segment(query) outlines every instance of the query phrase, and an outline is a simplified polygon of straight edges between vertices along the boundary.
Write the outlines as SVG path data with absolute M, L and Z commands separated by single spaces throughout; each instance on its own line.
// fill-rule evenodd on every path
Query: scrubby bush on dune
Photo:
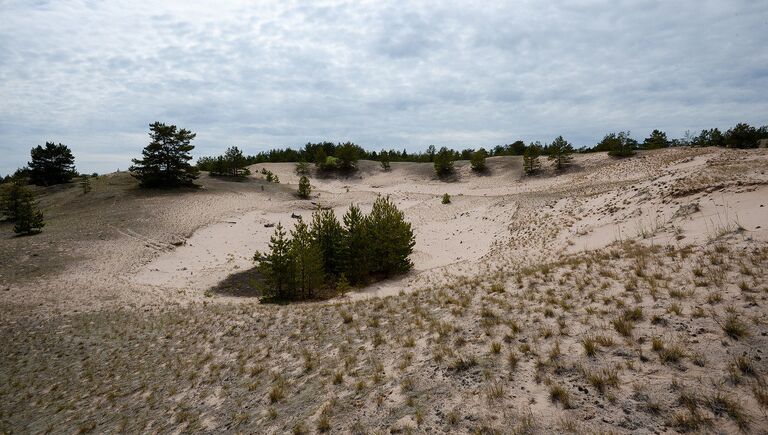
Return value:
M 265 176 L 265 179 L 267 182 L 279 184 L 279 177 L 276 175 L 271 171 L 266 169 L 267 168 L 262 168 L 261 173 L 261 174 Z
M 298 175 L 309 175 L 310 171 L 309 170 L 309 164 L 305 161 L 301 161 L 297 163 L 296 162 L 295 173 Z

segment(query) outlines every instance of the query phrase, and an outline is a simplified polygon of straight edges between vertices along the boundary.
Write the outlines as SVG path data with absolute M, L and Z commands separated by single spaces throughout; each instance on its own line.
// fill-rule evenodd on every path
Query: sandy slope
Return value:
M 455 177 L 447 182 L 436 178 L 429 164 L 395 163 L 384 173 L 375 162 L 363 162 L 353 177 L 312 177 L 313 199 L 296 199 L 294 164 L 253 165 L 254 174 L 264 167 L 279 175 L 282 185 L 268 184 L 258 175 L 240 184 L 202 176 L 200 191 L 141 193 L 125 173 L 99 177 L 88 197 L 67 186 L 49 189 L 41 197 L 48 221 L 45 232 L 31 238 L 0 238 L 0 334 L 12 357 L 0 363 L 0 374 L 10 381 L 0 390 L 7 399 L 0 407 L 0 430 L 26 432 L 55 427 L 103 432 L 121 427 L 129 431 L 285 432 L 298 426 L 319 427 L 324 412 L 332 416 L 334 430 L 364 432 L 379 429 L 458 432 L 528 430 L 546 433 L 572 430 L 650 433 L 683 430 L 758 431 L 766 426 L 763 377 L 768 371 L 766 310 L 768 247 L 768 151 L 708 149 L 646 151 L 631 159 L 615 160 L 603 154 L 577 155 L 568 171 L 556 173 L 548 167 L 535 177 L 523 177 L 519 157 L 491 157 L 487 175 L 473 174 L 465 162 L 457 162 Z M 413 273 L 354 292 L 347 300 L 284 307 L 258 306 L 253 299 L 211 294 L 206 290 L 231 274 L 251 268 L 253 252 L 264 249 L 273 229 L 264 225 L 280 222 L 290 229 L 295 213 L 308 219 L 315 206 L 331 207 L 340 216 L 352 202 L 367 211 L 378 195 L 390 195 L 411 221 L 417 238 Z M 630 308 L 642 310 L 628 337 L 614 325 Z M 723 333 L 726 320 L 737 313 L 748 333 L 737 338 Z M 606 337 L 596 356 L 584 356 L 584 339 Z M 550 399 L 555 385 L 570 391 L 571 406 Z M 662 355 L 675 344 L 684 349 L 682 357 L 672 362 Z M 287 398 L 268 399 L 279 385 L 285 385 Z M 609 383 L 596 392 L 595 376 L 601 372 Z M 440 204 L 443 192 L 452 195 L 452 204 Z M 650 342 L 661 337 L 666 344 L 662 351 Z M 726 400 L 738 397 L 740 414 Z M 113 419 L 97 410 L 110 409 Z M 614 371 L 621 383 L 611 384 Z

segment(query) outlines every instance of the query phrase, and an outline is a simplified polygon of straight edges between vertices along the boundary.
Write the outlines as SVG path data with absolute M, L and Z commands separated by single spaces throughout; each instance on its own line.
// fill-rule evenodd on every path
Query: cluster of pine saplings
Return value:
M 254 258 L 257 263 L 257 268 L 264 280 L 262 288 L 264 299 L 278 301 L 315 299 L 344 293 L 354 286 L 364 285 L 376 280 L 407 272 L 413 265 L 409 257 L 416 241 L 410 223 L 406 222 L 403 214 L 388 197 L 378 197 L 374 203 L 371 213 L 365 216 L 356 205 L 351 205 L 340 222 L 332 210 L 316 210 L 308 226 L 301 218 L 297 221 L 289 237 L 281 224 L 277 225 L 266 252 L 257 252 Z

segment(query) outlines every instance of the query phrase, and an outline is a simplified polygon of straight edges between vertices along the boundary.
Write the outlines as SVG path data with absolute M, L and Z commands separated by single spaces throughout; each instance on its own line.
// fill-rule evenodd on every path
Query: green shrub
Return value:
M 415 238 L 410 223 L 406 222 L 402 211 L 398 210 L 388 197 L 380 197 L 374 202 L 372 210 L 369 216 L 371 252 L 370 258 L 372 259 L 371 272 L 389 276 L 396 273 L 402 273 L 411 269 L 413 265 L 409 258 L 415 244 Z
M 44 224 L 42 212 L 37 207 L 32 196 L 25 196 L 18 205 L 16 212 L 16 216 L 14 228 L 14 232 L 18 234 L 29 234 L 39 232 L 45 224 Z
M 486 163 L 487 151 L 483 148 L 481 148 L 473 153 L 472 154 L 470 160 L 470 164 L 473 171 L 480 172 L 484 172 L 487 168 Z
M 562 170 L 572 159 L 571 155 L 573 151 L 573 146 L 561 136 L 559 136 L 549 145 L 548 150 L 549 155 L 547 159 L 554 161 L 556 170 Z
M 6 220 L 13 222 L 17 220 L 22 206 L 24 203 L 33 200 L 33 194 L 29 189 L 18 182 L 12 182 L 8 183 L 4 183 L 0 188 L 0 214 L 4 215 Z
M 306 176 L 302 175 L 299 182 L 298 191 L 298 195 L 300 198 L 307 199 L 310 197 L 311 191 L 311 186 L 309 180 Z
M 523 156 L 523 170 L 526 175 L 531 175 L 537 172 L 540 168 L 539 156 L 541 148 L 539 143 L 538 142 L 532 143 L 525 149 Z
M 442 147 L 437 153 L 434 157 L 434 168 L 436 173 L 439 177 L 443 177 L 448 175 L 453 172 L 454 162 L 454 156 L 452 151 L 447 149 L 446 147 Z

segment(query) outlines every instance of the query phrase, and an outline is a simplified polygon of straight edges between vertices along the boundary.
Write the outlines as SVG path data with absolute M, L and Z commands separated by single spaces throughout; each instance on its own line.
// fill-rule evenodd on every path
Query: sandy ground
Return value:
M 10 432 L 77 431 L 281 433 L 322 430 L 327 419 L 333 432 L 609 432 L 742 431 L 760 433 L 766 429 L 766 311 L 768 254 L 768 151 L 711 149 L 660 150 L 617 161 L 603 154 L 577 155 L 569 169 L 558 174 L 548 166 L 537 176 L 524 177 L 519 157 L 491 157 L 487 175 L 472 174 L 467 162 L 457 162 L 455 176 L 449 181 L 436 179 L 430 164 L 394 163 L 386 173 L 374 162 L 363 162 L 353 177 L 312 177 L 313 198 L 301 201 L 294 194 L 298 180 L 292 164 L 253 165 L 251 179 L 238 183 L 202 176 L 200 189 L 181 192 L 141 192 L 126 173 L 101 176 L 88 196 L 66 185 L 40 192 L 48 223 L 43 234 L 25 238 L 0 237 L 0 333 L 9 355 L 0 366 L 3 382 L 0 430 Z M 229 276 L 252 267 L 253 252 L 264 249 L 277 221 L 290 229 L 296 213 L 308 220 L 316 206 L 331 207 L 340 217 L 352 202 L 368 211 L 377 195 L 389 195 L 412 223 L 416 237 L 412 273 L 363 288 L 340 300 L 283 307 L 261 306 L 252 298 L 217 295 L 208 290 Z M 283 184 L 267 184 L 257 172 L 265 167 L 277 174 Z M 727 326 L 734 316 L 745 332 Z M 590 355 L 585 341 L 601 342 Z M 440 204 L 443 193 L 451 194 L 452 204 Z

